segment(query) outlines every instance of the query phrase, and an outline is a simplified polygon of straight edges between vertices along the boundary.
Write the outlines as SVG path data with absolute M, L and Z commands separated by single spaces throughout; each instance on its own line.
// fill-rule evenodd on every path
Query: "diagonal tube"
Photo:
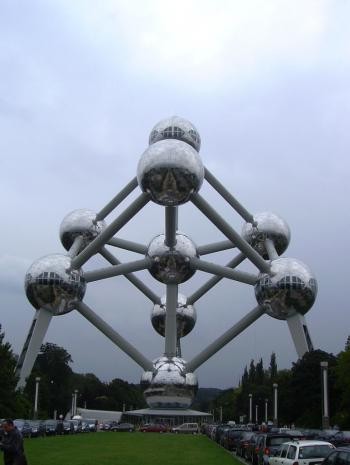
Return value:
M 192 203 L 205 215 L 206 215 L 211 222 L 230 240 L 246 255 L 248 259 L 254 263 L 261 272 L 270 273 L 270 265 L 236 232 L 203 198 L 198 194 L 193 194 L 191 198 Z
M 103 245 L 107 242 L 132 218 L 149 202 L 149 195 L 143 193 L 135 200 L 97 237 L 76 257 L 72 261 L 71 265 L 73 269 L 79 268 L 92 256 L 98 252 Z
M 200 256 L 209 254 L 226 250 L 230 249 L 235 248 L 235 246 L 231 241 L 227 240 L 223 241 L 204 245 L 197 247 L 197 251 Z
M 101 210 L 96 216 L 96 221 L 102 220 L 118 206 L 138 185 L 137 178 L 138 177 L 134 177 L 108 204 L 103 208 Z
M 177 325 L 176 314 L 178 299 L 178 284 L 168 284 L 166 290 L 166 309 L 165 332 L 165 355 L 168 357 L 176 357 L 177 341 Z
M 242 218 L 249 223 L 254 224 L 254 218 L 252 214 L 248 212 L 245 208 L 219 181 L 206 167 L 205 170 L 205 178 L 210 185 L 231 205 Z
M 149 360 L 116 331 L 83 302 L 79 302 L 76 304 L 76 308 L 80 314 L 86 318 L 90 323 L 98 329 L 108 338 L 131 358 L 140 366 L 145 370 L 149 371 L 153 370 L 153 363 Z
M 147 253 L 148 247 L 142 244 L 141 244 L 131 241 L 119 238 L 112 238 L 106 243 L 109 245 L 130 251 L 138 253 L 145 255 Z
M 165 243 L 168 247 L 173 248 L 176 244 L 176 240 L 177 218 L 177 207 L 170 206 L 166 206 L 165 209 Z
M 191 360 L 191 361 L 187 363 L 187 371 L 192 372 L 195 370 L 210 358 L 217 352 L 253 323 L 265 313 L 265 309 L 261 306 L 257 306 L 238 322 L 214 341 L 205 349 Z
M 67 254 L 70 258 L 74 258 L 79 252 L 79 251 L 83 244 L 84 240 L 82 235 L 78 235 L 74 240 L 72 245 L 67 253 Z
M 141 280 L 131 273 L 125 275 L 126 280 L 127 279 L 137 288 L 148 298 L 155 304 L 160 304 L 161 302 L 160 297 L 156 295 L 153 291 L 146 286 Z M 100 251 L 100 253 L 107 261 L 113 265 L 119 265 L 122 263 L 104 247 Z
M 129 273 L 142 270 L 147 269 L 152 265 L 152 261 L 149 257 L 143 258 L 145 259 L 130 262 L 112 266 L 84 273 L 84 277 L 86 282 L 91 282 L 122 275 L 129 274 Z
M 246 272 L 234 270 L 232 268 L 219 265 L 209 262 L 194 257 L 189 259 L 192 267 L 198 270 L 217 275 L 230 279 L 241 282 L 246 284 L 255 285 L 257 280 L 257 276 Z
M 266 239 L 265 241 L 265 245 L 268 256 L 271 261 L 275 260 L 279 258 L 279 256 L 274 245 L 273 241 L 270 239 Z
M 214 276 L 205 283 L 187 299 L 187 304 L 192 305 L 211 289 L 224 278 L 220 276 Z M 234 268 L 246 259 L 245 254 L 239 253 L 236 257 L 226 264 L 226 267 Z

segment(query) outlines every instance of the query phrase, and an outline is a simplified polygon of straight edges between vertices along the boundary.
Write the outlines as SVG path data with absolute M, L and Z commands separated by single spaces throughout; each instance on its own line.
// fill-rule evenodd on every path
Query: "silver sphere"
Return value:
M 106 225 L 105 221 L 96 221 L 96 213 L 87 209 L 77 209 L 66 215 L 60 226 L 60 239 L 62 244 L 66 250 L 69 250 L 73 243 L 75 238 L 79 236 L 83 236 L 83 242 L 80 250 L 84 249 L 88 244 L 92 241 L 105 229 Z
M 175 206 L 183 204 L 187 202 L 192 194 L 198 192 L 202 184 L 204 177 L 204 168 L 198 152 L 185 142 L 173 139 L 165 139 L 150 145 L 142 155 L 138 164 L 137 173 L 138 183 L 142 191 L 149 193 L 153 201 L 158 204 L 165 206 Z
M 313 275 L 307 266 L 298 260 L 290 258 L 279 258 L 271 262 L 271 275 L 265 273 L 261 273 L 255 286 L 255 293 L 258 303 L 267 307 L 266 313 L 275 318 L 283 320 L 297 313 L 304 314 L 311 308 L 315 300 L 317 293 L 317 282 Z
M 183 359 L 176 357 L 169 358 L 164 356 L 154 360 L 154 367 L 153 371 L 147 371 L 142 375 L 141 382 L 141 386 L 144 392 L 144 396 L 147 403 L 150 408 L 161 408 L 166 409 L 171 408 L 187 408 L 191 406 L 195 395 L 198 389 L 198 382 L 195 373 L 186 373 L 186 363 Z
M 35 261 L 26 273 L 25 282 L 25 291 L 28 299 L 33 306 L 37 309 L 43 308 L 51 312 L 55 315 L 60 315 L 68 312 L 74 309 L 76 302 L 82 301 L 86 289 L 86 285 L 82 270 L 71 270 L 71 258 L 61 254 L 54 254 L 45 256 Z
M 178 293 L 178 302 L 176 311 L 177 331 L 177 337 L 181 338 L 187 335 L 191 332 L 195 325 L 197 316 L 196 311 L 193 305 L 187 305 L 187 298 L 183 295 Z M 161 297 L 161 304 L 155 304 L 152 311 L 151 316 L 151 320 L 153 327 L 157 332 L 159 334 L 164 337 L 165 335 L 166 306 L 166 296 Z
M 171 248 L 165 244 L 165 235 L 163 234 L 156 236 L 151 242 L 148 247 L 147 256 L 152 259 L 152 264 L 149 270 L 152 276 L 159 281 L 165 284 L 179 284 L 184 282 L 191 278 L 194 275 L 195 271 L 190 265 L 189 258 L 198 257 L 196 246 L 186 235 L 178 233 L 176 235 L 177 242 L 175 246 Z
M 189 144 L 199 153 L 201 142 L 200 135 L 195 127 L 192 123 L 185 119 L 177 116 L 172 116 L 172 117 L 164 119 L 157 123 L 152 130 L 150 134 L 149 141 L 150 145 L 161 140 L 168 139 L 175 139 L 180 140 Z
M 242 237 L 265 259 L 269 259 L 269 257 L 264 243 L 265 239 L 271 239 L 274 244 L 277 253 L 280 255 L 287 249 L 290 241 L 290 230 L 288 224 L 282 218 L 275 214 L 270 212 L 263 212 L 258 214 L 254 215 L 254 220 L 257 224 L 257 226 L 247 223 L 244 224 L 242 230 Z

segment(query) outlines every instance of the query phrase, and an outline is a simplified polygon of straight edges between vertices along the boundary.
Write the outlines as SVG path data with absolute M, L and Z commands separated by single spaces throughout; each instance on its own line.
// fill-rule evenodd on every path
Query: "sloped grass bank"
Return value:
M 227 452 L 205 436 L 197 435 L 184 435 L 149 433 L 123 433 L 101 432 L 68 436 L 37 438 L 24 441 L 29 465 L 166 465 L 239 465 L 238 461 Z

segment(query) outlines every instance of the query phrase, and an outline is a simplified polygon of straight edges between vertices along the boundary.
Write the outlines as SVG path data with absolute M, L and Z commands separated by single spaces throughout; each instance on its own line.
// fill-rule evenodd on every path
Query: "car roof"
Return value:
M 332 444 L 326 441 L 310 440 L 297 440 L 295 441 L 289 441 L 284 444 L 287 445 L 298 445 L 303 447 L 303 446 L 322 445 L 329 445 L 331 446 Z

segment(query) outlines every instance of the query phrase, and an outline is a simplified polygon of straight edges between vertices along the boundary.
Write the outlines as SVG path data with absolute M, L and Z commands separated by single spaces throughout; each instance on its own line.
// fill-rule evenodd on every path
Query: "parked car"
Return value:
M 157 424 L 147 424 L 140 427 L 139 431 L 144 432 L 156 432 L 163 433 L 168 431 L 168 426 L 163 424 L 155 423 Z
M 325 459 L 322 464 L 323 465 L 350 465 L 350 447 L 339 447 L 332 451 Z
M 350 441 L 349 435 L 343 432 L 344 431 L 332 430 L 321 430 L 318 435 L 316 439 L 330 442 L 336 447 L 346 446 Z
M 255 433 L 250 431 L 244 431 L 239 439 L 237 443 L 236 450 L 236 455 L 246 459 L 247 457 L 247 450 L 249 443 L 249 441 Z
M 45 427 L 43 422 L 39 420 L 28 420 L 31 430 L 31 437 L 38 437 L 45 436 L 46 434 Z
M 110 427 L 110 431 L 119 432 L 134 432 L 135 428 L 133 424 L 129 423 L 118 423 L 120 424 L 115 424 Z
M 224 432 L 222 441 L 222 445 L 227 449 L 231 451 L 235 451 L 237 449 L 237 445 L 244 432 L 243 430 L 233 429 L 229 429 Z
M 257 458 L 256 465 L 268 465 L 269 461 L 269 457 L 279 454 L 282 444 L 286 442 L 291 441 L 291 435 L 285 434 L 264 433 L 259 436 L 257 443 Z M 296 438 L 298 436 L 292 436 Z
M 70 423 L 73 427 L 73 431 L 74 433 L 78 433 L 82 431 L 81 422 L 81 420 L 73 419 L 68 421 L 70 422 Z
M 246 449 L 246 459 L 252 463 L 252 465 L 257 465 L 258 461 L 258 447 L 257 443 L 261 434 L 262 433 L 255 432 L 251 437 L 248 442 L 248 445 Z
M 174 427 L 170 430 L 174 433 L 194 434 L 200 433 L 199 432 L 199 427 L 198 423 L 184 423 L 176 427 Z
M 57 428 L 58 422 L 59 421 L 55 420 L 47 419 L 49 420 L 45 420 L 43 423 L 45 430 L 45 434 L 48 435 L 56 435 L 57 433 Z
M 20 419 L 16 419 L 15 421 L 14 419 L 14 424 L 16 427 L 21 433 L 24 438 L 29 437 L 31 437 L 31 427 L 28 421 L 26 420 Z
M 331 443 L 323 441 L 307 440 L 302 440 L 300 441 L 293 441 L 287 442 L 282 445 L 278 456 L 270 457 L 269 460 L 269 465 L 292 465 L 296 463 L 300 465 L 320 465 L 329 454 L 334 447 Z

